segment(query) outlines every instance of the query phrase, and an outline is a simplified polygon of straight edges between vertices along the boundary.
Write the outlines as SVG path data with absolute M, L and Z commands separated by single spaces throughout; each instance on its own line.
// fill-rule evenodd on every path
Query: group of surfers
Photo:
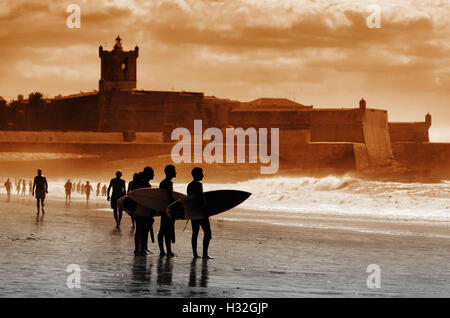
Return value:
M 154 170 L 147 166 L 142 171 L 133 175 L 133 180 L 129 182 L 127 190 L 125 180 L 121 179 L 122 175 L 120 171 L 116 171 L 116 177 L 111 180 L 107 192 L 107 199 L 110 203 L 113 210 L 116 223 L 116 229 L 120 232 L 120 225 L 122 217 L 122 208 L 118 205 L 117 201 L 131 191 L 142 188 L 151 188 L 150 182 L 154 177 Z M 148 250 L 148 237 L 150 233 L 153 242 L 153 225 L 154 221 L 152 210 L 136 203 L 132 210 L 131 217 L 135 233 L 134 237 L 135 243 L 134 255 L 143 256 L 153 253 Z M 171 244 L 175 242 L 175 233 L 174 220 L 165 213 L 161 213 L 160 228 L 158 234 L 158 243 L 160 251 L 160 256 L 166 256 L 171 257 L 175 256 L 171 248 Z M 204 218 L 196 220 L 191 220 L 192 232 L 191 244 L 194 258 L 200 258 L 197 252 L 197 240 L 200 228 L 204 231 L 202 259 L 212 259 L 208 254 L 209 243 L 212 238 L 209 217 Z M 200 167 L 194 167 L 191 172 L 193 179 L 187 186 L 187 193 L 193 200 L 197 201 L 206 208 L 206 202 L 203 191 L 203 186 L 201 182 L 204 176 L 203 171 Z M 160 183 L 158 188 L 167 190 L 170 202 L 174 202 L 173 195 L 173 184 L 172 179 L 176 177 L 176 170 L 174 165 L 167 165 L 164 169 L 165 177 Z M 165 243 L 166 251 L 164 248 Z

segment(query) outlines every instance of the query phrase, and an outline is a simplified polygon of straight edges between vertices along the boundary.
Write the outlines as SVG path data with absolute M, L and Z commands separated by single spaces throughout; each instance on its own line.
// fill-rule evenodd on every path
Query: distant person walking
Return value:
M 81 186 L 81 194 L 84 195 L 85 193 L 85 183 L 82 183 Z
M 46 179 L 42 174 L 42 170 L 38 168 L 37 173 L 38 174 L 34 179 L 32 196 L 36 193 L 37 205 L 37 215 L 39 215 L 40 211 L 40 202 L 41 204 L 42 210 L 42 214 L 45 214 L 44 207 L 44 203 L 45 197 L 48 192 L 48 184 Z
M 192 236 L 191 241 L 193 254 L 194 258 L 199 258 L 197 251 L 197 240 L 199 232 L 200 226 L 204 232 L 203 241 L 203 252 L 202 257 L 205 259 L 213 259 L 208 254 L 208 249 L 210 241 L 212 237 L 209 219 L 207 216 L 206 218 L 194 220 L 191 220 L 192 230 Z M 187 191 L 187 195 L 189 196 L 206 210 L 206 201 L 204 196 L 202 183 L 200 181 L 204 178 L 203 170 L 199 167 L 193 168 L 191 173 L 193 177 L 193 181 L 188 184 Z
M 32 187 L 32 182 L 30 179 L 28 184 L 29 188 L 29 193 L 30 197 L 32 195 L 32 191 L 33 185 Z
M 175 256 L 171 249 L 171 243 L 175 243 L 174 221 L 165 213 L 161 213 L 160 228 L 158 234 L 158 242 L 160 250 L 160 256 L 166 256 L 171 257 Z M 166 177 L 161 182 L 158 188 L 167 190 L 169 198 L 170 203 L 174 202 L 173 195 L 173 184 L 172 179 L 176 177 L 176 171 L 175 166 L 171 165 L 167 165 L 164 170 Z M 164 248 L 164 241 L 167 249 L 167 254 L 165 253 Z
M 84 186 L 84 190 L 86 197 L 87 204 L 89 202 L 90 194 L 93 190 L 93 189 L 89 181 L 86 181 L 86 184 Z
M 72 184 L 70 180 L 71 179 L 68 179 L 64 186 L 65 190 L 66 198 L 66 203 L 69 202 L 71 202 L 71 194 L 73 185 Z
M 26 181 L 24 178 L 22 181 L 22 195 L 25 196 L 26 194 Z
M 11 191 L 12 187 L 12 185 L 9 178 L 8 178 L 6 182 L 4 184 L 6 191 L 8 200 L 10 200 Z
M 121 180 L 122 172 L 117 170 L 116 174 L 116 178 L 111 179 L 107 191 L 107 200 L 110 201 L 111 206 L 112 210 L 113 208 L 114 218 L 116 222 L 116 229 L 120 232 L 120 227 L 122 216 L 122 208 L 117 206 L 117 200 L 126 195 L 126 183 L 122 178 Z M 110 197 L 111 188 L 112 189 L 112 193 Z
M 20 193 L 21 187 L 21 179 L 18 179 L 20 180 L 16 183 L 16 187 L 17 195 L 21 194 Z
M 106 184 L 104 185 L 103 186 L 101 192 L 103 197 L 104 195 L 106 198 L 107 195 L 107 188 Z
M 96 196 L 98 197 L 100 194 L 101 189 L 100 186 L 101 188 L 101 184 L 99 181 L 96 188 Z
M 80 193 L 81 193 L 81 182 L 80 180 L 77 184 L 76 189 L 77 192 Z

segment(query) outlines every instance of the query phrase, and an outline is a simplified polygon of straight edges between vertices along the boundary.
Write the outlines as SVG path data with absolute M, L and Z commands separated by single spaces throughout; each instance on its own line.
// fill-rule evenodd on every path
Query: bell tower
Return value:
M 99 56 L 101 59 L 101 77 L 99 83 L 99 90 L 100 92 L 112 90 L 132 90 L 136 88 L 137 69 L 136 64 L 138 56 L 138 49 L 137 45 L 133 51 L 123 51 L 122 46 L 122 40 L 119 35 L 115 40 L 115 44 L 112 51 L 105 51 L 101 45 L 99 48 Z

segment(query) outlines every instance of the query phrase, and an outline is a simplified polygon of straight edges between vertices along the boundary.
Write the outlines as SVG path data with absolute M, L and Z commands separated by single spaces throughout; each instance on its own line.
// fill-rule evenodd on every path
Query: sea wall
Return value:
M 405 166 L 415 168 L 427 168 L 433 170 L 440 170 L 450 172 L 450 143 L 417 143 L 405 142 L 403 143 L 393 143 L 393 152 L 396 159 Z
M 364 112 L 364 122 L 363 127 L 364 140 L 370 160 L 371 165 L 374 166 L 385 165 L 388 159 L 393 157 L 390 138 L 388 128 L 388 124 L 387 111 L 372 109 L 366 109 Z
M 300 168 L 312 169 L 319 168 L 328 168 L 352 170 L 357 169 L 355 158 L 355 149 L 353 143 L 335 143 L 319 142 L 317 143 L 311 143 L 305 144 L 301 147 L 298 147 L 289 152 L 284 152 L 282 147 L 280 150 L 280 158 L 291 165 Z
M 397 142 L 429 142 L 429 129 L 427 126 L 426 122 L 399 123 L 391 122 L 389 124 L 389 130 L 390 138 L 392 143 Z
M 306 113 L 310 113 L 311 135 L 311 142 L 357 142 L 359 143 L 364 142 L 364 136 L 362 126 L 362 114 L 359 109 L 316 109 Z
M 78 144 L 82 143 L 89 144 L 107 144 L 134 143 L 139 144 L 162 143 L 162 133 L 156 132 L 141 132 L 136 133 L 136 140 L 129 142 L 125 142 L 123 136 L 123 132 L 98 132 L 58 131 L 0 131 L 0 143 L 38 143 L 42 144 L 49 143 L 57 143 Z

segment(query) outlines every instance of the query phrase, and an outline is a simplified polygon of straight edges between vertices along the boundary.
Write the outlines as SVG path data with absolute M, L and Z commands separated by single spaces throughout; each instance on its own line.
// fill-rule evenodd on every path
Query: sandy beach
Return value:
M 121 232 L 115 231 L 112 213 L 104 199 L 94 198 L 87 209 L 85 202 L 75 200 L 69 207 L 62 200 L 48 200 L 45 216 L 36 217 L 34 198 L 12 196 L 10 202 L 3 193 L 0 198 L 0 297 L 392 297 L 450 297 L 450 225 L 446 222 L 398 222 L 352 218 L 325 217 L 305 214 L 295 216 L 295 222 L 286 222 L 285 216 L 266 212 L 235 209 L 212 219 L 213 239 L 209 250 L 214 260 L 193 260 L 190 245 L 191 226 L 180 220 L 176 225 L 175 258 L 159 258 L 157 243 L 149 247 L 155 254 L 137 258 L 133 254 L 133 233 L 129 216 L 124 214 Z M 81 269 L 81 288 L 69 289 L 65 283 L 69 274 L 66 270 L 69 264 L 77 264 Z M 368 264 L 378 264 L 381 269 L 381 288 L 367 288 L 366 281 L 369 275 L 366 271 Z M 160 225 L 157 218 L 154 227 L 156 232 Z

